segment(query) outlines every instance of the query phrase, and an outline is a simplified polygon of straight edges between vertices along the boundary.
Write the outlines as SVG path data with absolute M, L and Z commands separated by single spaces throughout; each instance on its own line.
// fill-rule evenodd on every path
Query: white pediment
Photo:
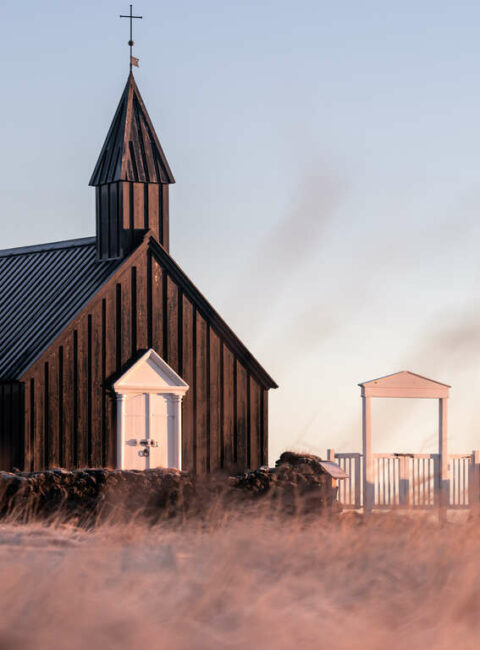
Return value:
M 448 397 L 450 386 L 446 384 L 433 380 L 409 371 L 403 371 L 358 384 L 362 388 L 362 392 L 365 396 L 380 397 L 410 397 L 441 398 Z
M 168 393 L 185 394 L 190 386 L 151 348 L 139 359 L 114 383 L 113 387 L 116 393 L 145 392 Z

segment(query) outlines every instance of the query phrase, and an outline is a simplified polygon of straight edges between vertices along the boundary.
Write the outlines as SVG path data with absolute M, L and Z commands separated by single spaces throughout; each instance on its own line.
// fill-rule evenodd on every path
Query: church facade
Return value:
M 111 467 L 145 469 L 170 465 L 200 475 L 214 471 L 252 468 L 268 462 L 268 391 L 277 385 L 169 254 L 169 186 L 175 181 L 131 72 L 90 182 L 96 192 L 96 237 L 0 251 L 0 469 L 33 471 L 54 467 Z

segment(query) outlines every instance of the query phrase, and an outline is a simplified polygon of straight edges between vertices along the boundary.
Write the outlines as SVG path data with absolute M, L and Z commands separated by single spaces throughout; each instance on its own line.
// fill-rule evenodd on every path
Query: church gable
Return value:
M 33 470 L 48 466 L 116 466 L 116 411 L 114 383 L 146 351 L 152 348 L 190 388 L 183 401 L 183 468 L 199 474 L 222 468 L 242 468 L 264 464 L 268 457 L 268 389 L 276 385 L 269 376 L 168 254 L 152 236 L 146 236 L 144 240 L 24 375 L 26 412 L 25 439 L 27 466 Z

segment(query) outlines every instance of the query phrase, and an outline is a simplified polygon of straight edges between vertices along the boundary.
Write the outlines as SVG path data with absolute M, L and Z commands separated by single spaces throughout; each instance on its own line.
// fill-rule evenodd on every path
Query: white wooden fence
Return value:
M 440 454 L 394 454 L 373 454 L 374 470 L 374 509 L 389 509 L 395 507 L 407 507 L 426 509 L 440 505 L 441 494 L 440 469 Z M 448 468 L 449 472 L 448 485 L 444 486 L 448 496 L 447 507 L 458 509 L 467 508 L 480 502 L 480 451 L 475 451 L 470 454 L 448 454 Z M 339 499 L 345 508 L 363 508 L 363 458 L 361 453 L 336 453 L 332 450 L 328 450 L 328 458 L 337 462 L 350 477 L 339 482 Z

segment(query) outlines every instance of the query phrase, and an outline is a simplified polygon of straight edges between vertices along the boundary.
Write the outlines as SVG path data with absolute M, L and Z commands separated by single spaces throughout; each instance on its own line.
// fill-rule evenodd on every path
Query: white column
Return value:
M 365 513 L 371 511 L 374 505 L 374 470 L 371 446 L 371 397 L 362 396 L 362 427 L 363 449 L 363 504 Z
M 124 469 L 125 429 L 125 408 L 126 396 L 123 394 L 116 393 L 117 407 L 117 469 Z
M 449 499 L 449 475 L 448 442 L 448 398 L 439 398 L 439 446 L 440 468 L 440 505 L 444 508 L 448 507 Z
M 175 464 L 178 469 L 182 471 L 182 415 L 181 406 L 183 395 L 177 394 L 173 394 L 172 397 L 174 408 L 174 433 L 176 448 L 176 462 Z

